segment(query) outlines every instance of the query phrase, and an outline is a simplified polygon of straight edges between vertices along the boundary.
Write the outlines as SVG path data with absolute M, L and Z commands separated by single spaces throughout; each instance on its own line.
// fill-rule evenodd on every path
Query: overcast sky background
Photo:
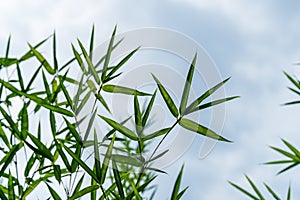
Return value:
M 282 158 L 269 149 L 268 145 L 283 146 L 280 141 L 281 136 L 300 148 L 299 129 L 299 106 L 285 107 L 279 105 L 295 98 L 286 88 L 289 84 L 281 71 L 287 71 L 300 77 L 300 67 L 292 64 L 300 62 L 300 15 L 299 10 L 300 2 L 271 0 L 262 1 L 206 0 L 196 0 L 138 1 L 134 0 L 118 1 L 114 0 L 106 1 L 99 0 L 75 1 L 68 0 L 54 1 L 22 1 L 12 0 L 0 2 L 0 20 L 1 24 L 0 45 L 0 50 L 3 56 L 8 35 L 12 34 L 12 54 L 19 55 L 27 49 L 26 42 L 35 43 L 50 35 L 55 28 L 57 35 L 59 54 L 63 60 L 69 58 L 71 52 L 70 43 L 75 43 L 77 38 L 87 41 L 89 37 L 91 26 L 95 23 L 96 31 L 96 42 L 100 44 L 108 38 L 115 24 L 118 24 L 118 32 L 123 32 L 138 28 L 149 27 L 169 28 L 183 33 L 192 38 L 205 48 L 218 67 L 222 77 L 232 76 L 231 80 L 226 86 L 227 93 L 243 96 L 242 98 L 226 105 L 226 121 L 222 134 L 235 142 L 231 144 L 218 143 L 211 154 L 203 160 L 198 159 L 197 154 L 203 137 L 197 137 L 193 145 L 184 156 L 166 170 L 170 175 L 162 175 L 158 178 L 159 188 L 156 199 L 166 199 L 169 195 L 181 164 L 185 162 L 185 169 L 183 179 L 183 186 L 190 186 L 183 199 L 242 199 L 246 198 L 228 184 L 227 179 L 249 188 L 244 178 L 244 172 L 261 186 L 264 181 L 268 183 L 284 197 L 290 181 L 292 185 L 293 197 L 299 196 L 300 174 L 298 169 L 294 169 L 280 176 L 275 176 L 276 172 L 282 168 L 260 165 L 264 162 Z

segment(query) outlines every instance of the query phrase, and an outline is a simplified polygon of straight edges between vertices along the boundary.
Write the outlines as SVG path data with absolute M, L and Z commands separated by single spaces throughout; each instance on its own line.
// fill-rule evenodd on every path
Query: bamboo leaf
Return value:
M 177 108 L 174 102 L 170 96 L 165 88 L 156 77 L 152 74 L 153 77 L 156 82 L 160 92 L 163 97 L 163 98 L 169 109 L 170 110 L 174 117 L 178 117 L 179 113 Z
M 73 197 L 80 189 L 84 179 L 84 175 L 85 175 L 84 173 L 77 183 L 75 188 L 72 194 Z M 94 180 L 93 178 L 92 180 Z
M 142 122 L 142 116 L 140 108 L 139 103 L 137 96 L 138 95 L 134 95 L 134 109 L 135 121 L 136 131 L 138 135 L 140 135 L 142 131 L 143 127 Z
M 73 200 L 83 196 L 97 190 L 97 188 L 98 190 L 100 186 L 98 185 L 93 185 L 89 186 L 79 191 L 69 198 L 68 200 Z
M 142 162 L 138 159 L 132 156 L 128 156 L 116 154 L 112 154 L 114 155 L 111 155 L 112 159 L 113 160 L 118 163 L 119 163 L 135 166 L 140 166 L 138 167 L 142 166 Z
M 26 90 L 24 88 L 24 83 L 22 75 L 19 64 L 17 62 L 17 67 L 18 81 L 20 85 L 21 91 L 22 91 Z
M 226 83 L 230 78 L 230 77 L 221 82 L 216 85 L 210 89 L 208 90 L 204 93 L 188 106 L 187 110 L 191 110 L 197 106 L 204 100 L 208 97 L 210 96 Z
M 45 157 L 49 159 L 49 160 L 53 162 L 54 160 L 54 158 L 49 149 L 37 138 L 30 133 L 28 131 L 28 135 L 32 141 L 38 149 L 40 154 Z
M 294 153 L 300 160 L 300 154 L 299 150 L 292 145 L 288 142 L 286 140 L 282 139 L 282 140 L 287 147 L 293 152 L 294 152 Z
M 81 58 L 79 53 L 77 51 L 73 45 L 72 43 L 72 47 L 73 53 L 81 69 L 83 73 L 83 74 L 87 74 L 86 68 Z
M 287 200 L 290 200 L 291 198 L 291 188 L 289 184 L 289 186 L 287 196 Z
M 97 175 L 83 162 L 85 161 L 83 161 L 74 153 L 66 146 L 65 145 L 63 146 L 65 149 L 74 160 L 82 167 L 85 171 L 86 172 L 94 179 L 97 181 L 98 181 Z
M 202 105 L 196 107 L 190 110 L 188 108 L 184 114 L 189 114 L 196 111 L 205 109 L 216 105 L 221 104 L 228 101 L 238 98 L 240 97 L 238 96 L 232 96 L 234 97 L 229 97 L 213 101 L 206 103 Z
M 252 181 L 248 176 L 245 176 L 248 181 L 253 189 L 260 199 L 264 199 L 264 198 L 258 189 Z
M 197 53 L 196 53 L 193 60 L 191 65 L 189 69 L 189 71 L 186 80 L 184 88 L 182 95 L 181 101 L 179 109 L 181 114 L 183 114 L 185 111 L 187 104 L 190 91 L 191 83 L 192 85 L 192 80 L 194 72 L 196 62 L 197 58 Z
M 104 81 L 106 78 L 107 69 L 109 64 L 110 59 L 113 48 L 114 41 L 117 27 L 116 25 L 115 27 L 111 37 L 107 50 L 103 67 L 103 71 L 101 76 L 101 80 Z
M 87 63 L 88 64 L 89 72 L 91 72 L 98 85 L 100 84 L 100 79 L 97 72 L 96 71 L 94 65 L 93 65 L 91 60 L 89 56 L 88 55 L 88 54 L 80 41 L 79 39 L 78 42 L 78 43 L 81 49 Z
M 110 119 L 100 115 L 97 115 L 101 118 L 112 127 L 116 130 L 118 131 L 127 137 L 133 140 L 137 141 L 138 139 L 137 135 L 129 129 L 123 125 L 114 121 L 115 120 Z
M 34 55 L 45 68 L 49 74 L 50 73 L 52 75 L 54 75 L 56 71 L 52 68 L 46 59 L 33 47 L 29 44 L 28 44 L 31 50 Z
M 56 53 L 56 34 L 54 30 L 53 37 L 53 55 L 54 69 L 56 72 L 58 69 L 58 63 Z
M 154 101 L 155 101 L 155 97 L 156 97 L 157 90 L 156 89 L 152 96 L 149 102 L 145 112 L 143 115 L 142 120 L 142 124 L 144 128 L 146 124 L 146 123 L 148 120 L 148 118 L 152 109 Z
M 207 128 L 188 119 L 184 118 L 182 118 L 179 122 L 179 123 L 182 127 L 187 129 L 205 136 L 214 139 L 226 142 L 232 142 L 228 140 L 217 134 L 213 131 L 208 128 Z
M 12 147 L 11 146 L 10 142 L 9 142 L 7 137 L 2 127 L 2 124 L 0 120 L 0 137 L 4 143 L 5 143 L 8 148 Z
M 95 129 L 94 132 L 94 152 L 95 162 L 96 174 L 98 178 L 98 180 L 101 180 L 102 171 L 101 166 L 100 160 L 100 156 L 98 144 L 98 139 L 97 134 Z
M 136 187 L 131 179 L 129 181 L 132 188 L 135 196 L 137 200 L 142 200 L 142 198 L 139 193 Z
M 125 199 L 125 195 L 124 193 L 123 186 L 119 171 L 117 167 L 117 165 L 115 161 L 113 159 L 112 161 L 113 167 L 113 171 L 115 182 L 117 186 L 118 191 L 121 198 L 121 199 Z
M 23 142 L 18 143 L 20 144 L 14 145 L 13 145 L 9 152 L 4 156 L 0 162 L 0 163 L 4 163 L 0 171 L 0 176 L 1 178 L 6 169 L 12 161 L 17 152 L 23 147 Z
M 103 89 L 103 91 L 111 93 L 118 93 L 130 95 L 146 96 L 150 95 L 150 94 L 138 91 L 138 90 L 133 89 L 126 87 L 115 85 L 111 85 L 107 84 L 105 85 L 104 85 L 102 89 Z
M 280 200 L 280 199 L 277 195 L 268 185 L 264 183 L 265 186 L 269 192 L 274 198 L 276 200 Z
M 27 162 L 24 172 L 24 176 L 27 177 L 28 177 L 29 173 L 32 168 L 34 164 L 37 159 L 34 153 L 33 153 Z
M 51 195 L 54 200 L 61 200 L 60 196 L 58 195 L 54 189 L 49 186 L 50 185 L 46 183 L 46 184 Z
M 93 60 L 92 57 L 93 59 L 93 55 L 94 43 L 94 31 L 95 29 L 93 24 L 92 28 L 90 40 L 89 55 L 90 59 Z
M 170 128 L 165 128 L 157 131 L 151 134 L 149 134 L 145 136 L 142 137 L 142 140 L 145 141 L 150 140 L 152 139 L 168 133 L 169 131 L 170 133 L 171 128 L 169 127 Z
M 107 79 L 110 77 L 119 69 L 135 54 L 139 49 L 141 47 L 139 47 L 135 49 L 131 52 L 125 57 L 113 68 L 111 70 L 107 76 L 106 81 L 107 83 Z
M 109 164 L 112 154 L 114 142 L 116 137 L 116 135 L 115 133 L 110 143 L 108 148 L 107 149 L 104 160 L 102 166 L 101 172 L 101 176 L 100 183 L 103 184 L 105 180 L 107 171 Z
M 178 175 L 174 185 L 171 197 L 171 200 L 177 200 L 177 196 L 179 192 L 181 182 L 183 170 L 184 169 L 184 165 L 182 165 L 181 169 Z
M 249 197 L 254 200 L 260 200 L 260 199 L 256 197 L 244 189 L 237 185 L 229 181 L 230 184 L 238 190 L 243 193 Z

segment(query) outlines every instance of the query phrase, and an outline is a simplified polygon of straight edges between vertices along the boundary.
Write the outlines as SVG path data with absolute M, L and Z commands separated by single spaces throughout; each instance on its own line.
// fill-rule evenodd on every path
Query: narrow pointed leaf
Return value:
M 170 96 L 165 88 L 156 77 L 152 74 L 153 77 L 156 82 L 160 92 L 163 97 L 163 98 L 169 109 L 170 110 L 174 117 L 178 117 L 179 113 L 177 108 L 174 102 Z
M 253 189 L 260 199 L 264 199 L 264 198 L 258 189 L 252 181 L 247 175 L 246 178 L 250 184 Z
M 121 124 L 116 122 L 113 120 L 100 115 L 98 116 L 100 117 L 107 123 L 116 130 L 118 131 L 127 137 L 133 140 L 136 140 L 137 142 L 138 138 L 137 135 L 129 129 Z
M 142 115 L 140 109 L 139 101 L 138 100 L 137 95 L 134 95 L 134 109 L 135 121 L 136 131 L 138 135 L 140 135 L 143 128 L 142 121 Z
M 110 143 L 108 148 L 107 149 L 104 160 L 102 166 L 101 172 L 101 176 L 100 183 L 103 184 L 105 180 L 106 176 L 106 175 L 108 168 L 112 153 L 113 149 L 114 142 L 116 137 L 116 135 L 115 133 Z
M 80 189 L 82 185 L 84 178 L 85 174 L 84 173 L 77 183 L 75 188 L 72 194 L 73 197 L 77 192 L 79 192 Z M 93 178 L 92 180 L 94 180 Z
M 54 75 L 56 71 L 52 68 L 46 59 L 33 47 L 29 44 L 29 46 L 31 50 L 34 55 L 45 68 L 47 71 L 49 73 L 53 75 Z
M 73 200 L 81 197 L 94 191 L 98 190 L 100 186 L 98 185 L 92 185 L 90 186 L 89 186 L 79 191 L 69 198 L 68 200 Z
M 118 93 L 130 95 L 146 96 L 150 95 L 150 94 L 138 91 L 138 90 L 133 89 L 126 87 L 115 85 L 111 85 L 107 84 L 105 85 L 104 85 L 102 89 L 103 89 L 103 91 L 111 93 Z
M 118 163 L 121 163 L 134 166 L 140 166 L 138 167 L 142 166 L 142 162 L 138 159 L 132 156 L 128 156 L 124 155 L 115 154 L 110 156 L 113 158 L 111 159 Z
M 119 171 L 117 167 L 117 165 L 115 161 L 113 160 L 112 159 L 113 169 L 113 175 L 114 173 L 115 182 L 117 186 L 118 191 L 121 198 L 121 199 L 125 199 L 124 191 L 123 190 L 123 186 Z
M 111 37 L 107 50 L 103 67 L 103 71 L 101 76 L 101 80 L 104 81 L 106 78 L 106 74 L 107 70 L 110 60 L 111 55 L 113 48 L 114 41 L 117 27 L 115 26 L 114 30 Z
M 157 91 L 156 89 L 152 96 L 149 102 L 145 112 L 143 115 L 142 120 L 142 124 L 144 128 L 147 122 L 151 111 L 153 106 L 153 102 L 154 103 Z
M 89 56 L 88 55 L 88 54 L 80 41 L 79 39 L 78 42 L 83 54 L 88 65 L 89 70 L 99 86 L 100 82 L 100 79 L 98 74 L 95 69 L 94 65 L 93 65 L 91 60 Z
M 39 153 L 47 158 L 51 161 L 54 161 L 53 155 L 51 153 L 48 147 L 44 146 L 46 145 L 44 144 L 37 138 L 30 133 L 28 131 L 28 135 L 32 141 L 39 150 Z
M 93 24 L 92 28 L 90 40 L 89 52 L 89 56 L 92 62 L 93 58 L 92 60 L 93 56 L 94 44 L 94 31 L 95 29 Z
M 183 127 L 187 129 L 205 136 L 214 139 L 227 142 L 232 142 L 228 140 L 217 134 L 213 131 L 208 128 L 207 128 L 188 119 L 184 118 L 182 118 L 179 122 L 179 124 Z
M 57 194 L 55 190 L 46 183 L 46 184 L 51 195 L 54 200 L 61 200 L 60 196 Z
M 187 187 L 182 190 L 177 196 L 177 198 L 178 200 L 181 199 L 181 198 L 186 191 L 189 187 L 188 185 Z
M 216 105 L 221 104 L 228 101 L 238 98 L 240 97 L 238 96 L 232 96 L 234 97 L 229 97 L 213 101 L 204 104 L 196 107 L 190 110 L 188 108 L 184 114 L 189 114 L 196 111 L 205 109 Z
M 85 171 L 86 172 L 94 179 L 97 181 L 98 181 L 97 175 L 86 165 L 84 161 L 83 161 L 74 153 L 67 147 L 64 145 L 65 150 L 66 150 L 73 159 L 82 167 Z
M 248 192 L 248 191 L 233 183 L 229 181 L 230 184 L 238 190 L 243 193 L 249 197 L 254 200 L 260 200 L 260 199 L 256 197 L 252 194 Z
M 9 152 L 4 156 L 0 162 L 1 163 L 5 163 L 2 166 L 1 170 L 0 171 L 0 176 L 1 178 L 6 169 L 12 161 L 17 152 L 23 147 L 23 143 L 21 141 L 19 144 L 15 145 L 13 145 Z
M 151 134 L 149 134 L 145 136 L 142 137 L 142 140 L 145 141 L 150 140 L 152 139 L 168 133 L 169 131 L 170 133 L 171 128 L 166 128 L 162 129 Z
M 186 80 L 184 88 L 181 99 L 181 101 L 179 109 L 181 114 L 183 114 L 185 111 L 187 104 L 190 91 L 191 83 L 192 85 L 192 80 L 194 72 L 196 62 L 197 58 L 197 54 L 195 54 L 194 58 L 190 67 L 189 70 Z
M 264 183 L 265 186 L 269 192 L 273 197 L 275 200 L 280 200 L 280 199 L 277 195 L 268 185 Z
M 98 139 L 97 134 L 95 129 L 94 134 L 94 150 L 95 164 L 96 174 L 98 178 L 98 180 L 101 180 L 102 171 L 100 161 L 100 156 L 98 144 Z
M 187 110 L 190 110 L 196 107 L 197 106 L 204 100 L 208 97 L 210 96 L 226 83 L 230 78 L 230 77 L 221 82 L 216 85 L 210 89 L 208 90 L 199 97 L 187 107 Z
M 182 165 L 181 169 L 178 175 L 174 185 L 171 197 L 171 200 L 177 200 L 177 196 L 179 192 L 181 182 L 183 170 L 184 169 L 184 165 Z

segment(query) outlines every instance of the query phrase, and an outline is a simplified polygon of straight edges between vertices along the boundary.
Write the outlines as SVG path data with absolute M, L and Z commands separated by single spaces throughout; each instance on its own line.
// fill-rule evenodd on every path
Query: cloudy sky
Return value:
M 69 0 L 53 1 L 22 1 L 12 0 L 0 2 L 0 19 L 1 23 L 0 50 L 4 55 L 6 39 L 12 34 L 12 54 L 19 55 L 27 49 L 26 42 L 34 43 L 43 39 L 56 30 L 59 50 L 62 60 L 71 55 L 70 42 L 76 43 L 77 37 L 87 42 L 92 24 L 96 26 L 96 42 L 100 44 L 108 38 L 116 23 L 119 33 L 139 28 L 150 27 L 168 28 L 182 33 L 192 38 L 204 47 L 217 66 L 222 77 L 233 77 L 226 86 L 227 94 L 241 95 L 241 99 L 227 104 L 225 125 L 222 134 L 235 142 L 231 144 L 218 143 L 212 152 L 204 159 L 199 159 L 197 155 L 203 138 L 198 136 L 188 151 L 177 162 L 165 169 L 170 174 L 160 176 L 158 180 L 160 186 L 157 195 L 157 199 L 166 199 L 170 193 L 177 172 L 182 164 L 186 163 L 182 184 L 191 186 L 183 199 L 241 199 L 245 197 L 228 185 L 227 179 L 248 187 L 243 175 L 247 174 L 257 183 L 261 186 L 264 181 L 270 184 L 280 195 L 285 195 L 289 182 L 291 182 L 294 196 L 299 196 L 299 172 L 292 170 L 281 176 L 274 176 L 280 167 L 265 166 L 260 163 L 281 158 L 269 149 L 267 145 L 282 146 L 279 138 L 285 138 L 293 144 L 300 147 L 298 120 L 298 106 L 284 107 L 279 105 L 295 98 L 286 88 L 289 84 L 281 71 L 285 70 L 300 77 L 300 68 L 295 65 L 300 59 L 300 15 L 299 10 L 300 2 L 294 1 L 267 1 L 201 0 L 186 0 L 144 1 L 131 0 L 121 1 L 113 0 L 107 1 L 101 0 L 73 1 Z

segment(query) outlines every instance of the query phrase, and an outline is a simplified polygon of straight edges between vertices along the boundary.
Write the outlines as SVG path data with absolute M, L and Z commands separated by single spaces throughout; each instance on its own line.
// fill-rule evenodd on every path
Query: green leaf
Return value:
M 101 80 L 104 81 L 106 78 L 106 74 L 110 59 L 113 48 L 114 41 L 117 27 L 116 25 L 115 27 L 111 37 L 107 50 L 103 67 L 103 71 L 101 76 Z
M 238 190 L 243 193 L 249 197 L 254 200 L 260 200 L 260 199 L 256 197 L 244 189 L 237 185 L 229 181 L 230 184 Z
M 118 131 L 127 137 L 133 140 L 137 141 L 138 139 L 137 135 L 129 129 L 121 124 L 116 122 L 113 120 L 100 115 L 97 115 L 101 118 L 112 127 L 116 130 Z
M 281 199 L 277 196 L 277 195 L 268 185 L 264 183 L 265 186 L 270 193 L 274 198 L 274 199 L 279 200 Z
M 24 54 L 19 60 L 19 62 L 21 62 L 27 60 L 32 57 L 34 56 L 34 55 L 30 49 L 29 51 Z M 50 38 L 50 36 L 40 42 L 38 44 L 34 46 L 34 49 L 36 49 L 44 43 Z
M 16 135 L 16 136 L 20 138 L 21 134 L 19 130 L 17 125 L 14 122 L 10 116 L 11 115 L 8 115 L 6 111 L 0 106 L 0 111 L 5 119 L 6 119 L 12 129 Z
M 29 91 L 32 84 L 36 78 L 39 72 L 42 67 L 42 65 L 40 65 L 33 75 L 28 84 L 25 90 L 25 92 L 28 92 Z
M 171 197 L 171 200 L 177 200 L 177 196 L 179 192 L 181 182 L 183 170 L 184 169 L 184 165 L 182 165 L 181 169 L 178 175 L 174 185 Z
M 150 95 L 150 94 L 138 91 L 138 90 L 133 89 L 121 86 L 115 85 L 111 85 L 107 84 L 105 85 L 104 85 L 102 89 L 103 89 L 103 91 L 111 93 L 118 93 L 130 95 L 146 96 Z
M 300 159 L 296 156 L 288 152 L 278 148 L 271 146 L 270 147 L 270 148 L 280 153 L 285 156 L 290 158 L 294 160 L 298 160 Z
M 264 198 L 258 189 L 248 176 L 245 176 L 248 181 L 253 189 L 260 199 L 264 199 Z
M 187 107 L 187 110 L 191 110 L 197 106 L 204 100 L 208 97 L 210 96 L 226 83 L 230 78 L 230 77 L 221 82 L 216 85 L 210 89 L 208 90 L 203 94 L 199 97 Z
M 90 40 L 89 55 L 90 59 L 93 60 L 92 58 L 93 58 L 94 43 L 94 31 L 95 29 L 93 24 L 92 28 Z
M 33 153 L 27 162 L 24 173 L 25 178 L 26 177 L 28 177 L 29 173 L 32 168 L 34 164 L 37 159 L 35 154 Z
M 113 149 L 114 142 L 116 137 L 116 134 L 114 134 L 112 139 L 110 143 L 108 148 L 107 149 L 104 160 L 102 165 L 101 176 L 100 183 L 103 184 L 105 180 L 107 171 L 111 157 Z
M 49 104 L 42 99 L 36 96 L 37 95 L 29 94 L 25 93 L 20 91 L 12 85 L 10 83 L 3 81 L 5 80 L 0 79 L 0 83 L 4 85 L 4 87 L 5 87 L 14 93 L 15 93 L 20 96 L 24 96 L 30 99 L 39 105 L 45 108 L 61 114 L 66 115 L 72 117 L 73 117 L 73 113 L 69 111 L 56 106 L 53 106 Z
M 135 196 L 137 200 L 142 200 L 142 198 L 139 193 L 136 187 L 131 179 L 129 179 L 130 184 L 133 190 Z
M 217 134 L 213 131 L 208 128 L 207 128 L 188 119 L 184 118 L 182 118 L 179 122 L 179 124 L 183 127 L 187 129 L 205 136 L 214 139 L 227 142 L 232 142 L 228 140 Z
M 116 154 L 115 154 L 111 156 L 112 158 L 112 160 L 116 161 L 114 162 L 125 164 L 134 166 L 138 166 L 138 167 L 142 166 L 142 162 L 138 159 L 132 156 L 128 156 Z
M 22 91 L 26 90 L 24 88 L 24 83 L 22 75 L 19 64 L 17 62 L 17 67 L 18 81 L 20 85 L 21 91 Z
M 9 171 L 8 186 L 8 198 L 9 200 L 13 200 L 17 199 L 15 198 L 16 194 L 15 196 L 14 185 L 12 179 L 12 175 L 10 171 Z
M 137 96 L 138 95 L 134 95 L 134 109 L 135 121 L 136 131 L 138 135 L 140 135 L 143 129 L 142 120 L 142 115 L 140 109 L 139 102 Z
M 53 137 L 57 136 L 56 135 L 56 122 L 54 113 L 51 111 L 50 111 L 49 115 L 50 115 L 49 119 L 50 117 L 50 124 Z
M 79 53 L 77 51 L 73 45 L 72 43 L 72 47 L 73 53 L 81 69 L 83 73 L 83 74 L 87 74 L 86 68 L 81 58 Z
M 287 200 L 290 200 L 291 198 L 291 188 L 289 184 L 289 186 L 287 196 Z
M 139 47 L 135 49 L 131 52 L 125 57 L 111 70 L 107 76 L 106 80 L 106 82 L 109 77 L 110 77 L 119 69 L 135 54 L 139 49 L 141 47 Z
M 100 160 L 100 156 L 98 144 L 98 139 L 97 134 L 95 129 L 94 132 L 94 152 L 95 162 L 96 174 L 98 178 L 98 180 L 101 180 L 102 171 L 101 166 Z
M 87 141 L 87 139 L 90 133 L 92 126 L 94 122 L 95 117 L 97 113 L 97 107 L 93 112 L 91 117 L 90 115 L 88 126 L 85 132 L 84 139 L 84 141 Z
M 10 66 L 14 64 L 18 63 L 18 59 L 14 58 L 0 58 L 0 65 L 6 67 Z
M 21 115 L 21 130 L 22 138 L 25 139 L 26 139 L 29 125 L 28 120 L 28 114 L 27 110 L 29 103 L 24 103 L 24 105 L 20 113 Z
M 299 150 L 296 149 L 298 148 L 296 148 L 288 142 L 286 140 L 282 139 L 282 140 L 287 147 L 293 152 L 294 152 L 294 153 L 300 160 L 300 154 Z
M 40 154 L 45 157 L 49 159 L 49 160 L 53 162 L 54 160 L 54 158 L 50 151 L 48 147 L 47 147 L 37 138 L 30 133 L 28 131 L 28 135 L 34 144 L 35 144 L 39 151 L 39 155 Z
M 2 127 L 2 124 L 0 120 L 0 137 L 4 143 L 5 143 L 8 148 L 12 147 L 11 146 L 10 142 L 9 142 L 7 137 Z
M 80 189 L 84 179 L 84 175 L 85 175 L 84 173 L 77 183 L 75 188 L 72 194 L 73 197 Z M 92 180 L 94 180 L 93 178 Z
M 142 120 L 142 124 L 144 128 L 146 124 L 146 123 L 148 120 L 148 118 L 152 109 L 154 101 L 155 101 L 155 97 L 156 97 L 157 90 L 156 89 L 152 96 L 149 102 L 145 112 L 143 115 Z
M 92 192 L 98 189 L 99 189 L 100 186 L 98 185 L 93 185 L 89 186 L 79 191 L 69 198 L 68 200 L 73 200 L 83 196 Z
M 169 109 L 173 115 L 173 116 L 177 118 L 179 114 L 178 110 L 172 99 L 165 88 L 156 77 L 152 74 L 153 77 L 156 82 L 160 92 L 163 97 L 163 98 Z
M 49 74 L 50 73 L 52 75 L 54 75 L 56 71 L 52 68 L 48 62 L 35 48 L 36 47 L 33 47 L 29 44 L 28 44 L 31 50 L 34 55 L 40 62 L 45 68 Z
M 192 62 L 191 66 L 190 66 L 188 74 L 186 80 L 184 88 L 182 95 L 181 102 L 179 109 L 181 114 L 183 114 L 185 111 L 187 104 L 190 91 L 191 83 L 192 85 L 192 80 L 194 72 L 196 62 L 197 58 L 197 53 L 196 53 Z
M 0 162 L 1 164 L 4 163 L 0 171 L 0 176 L 1 178 L 6 169 L 12 161 L 17 152 L 23 147 L 23 142 L 18 143 L 20 144 L 14 145 L 13 145 L 9 152 L 4 156 Z
M 151 134 L 149 134 L 145 136 L 142 137 L 142 140 L 145 141 L 155 138 L 168 133 L 169 131 L 170 133 L 171 128 L 169 127 L 170 128 L 165 128 L 157 131 Z
M 46 183 L 46 184 L 48 188 L 48 190 L 49 190 L 51 195 L 54 200 L 61 200 L 60 196 L 56 193 L 56 191 L 52 188 Z
M 58 63 L 56 53 L 56 34 L 54 30 L 53 37 L 53 55 L 54 69 L 56 72 L 58 69 Z
M 113 159 L 112 161 L 113 167 L 113 171 L 115 182 L 117 186 L 118 191 L 121 198 L 121 199 L 125 199 L 125 195 L 123 190 L 123 186 L 119 171 L 117 167 L 117 165 L 115 161 Z
M 56 139 L 55 142 L 56 148 L 58 152 L 66 167 L 69 171 L 73 171 L 71 169 L 71 167 L 65 154 L 62 149 L 62 147 L 57 141 Z
M 234 97 L 229 97 L 213 101 L 204 104 L 194 108 L 190 110 L 188 108 L 184 114 L 189 114 L 196 111 L 205 109 L 216 105 L 221 104 L 228 101 L 238 98 L 240 97 L 238 96 L 232 96 Z
M 181 198 L 186 191 L 189 187 L 188 186 L 182 190 L 177 196 L 177 198 L 178 200 L 181 199 Z
M 295 86 L 299 89 L 300 89 L 300 84 L 298 80 L 296 80 L 289 75 L 288 73 L 284 72 L 285 75 L 293 84 Z
M 97 72 L 96 71 L 94 65 L 93 65 L 91 60 L 82 44 L 79 39 L 78 42 L 78 43 L 81 49 L 87 63 L 89 68 L 89 72 L 91 72 L 98 85 L 100 84 L 100 79 Z
M 65 145 L 63 146 L 65 149 L 74 160 L 82 167 L 85 171 L 86 172 L 94 179 L 97 181 L 98 181 L 97 175 L 86 165 L 84 161 L 83 161 L 74 153 L 66 146 Z
M 53 165 L 54 173 L 54 175 L 56 179 L 60 184 L 61 181 L 61 170 L 59 165 Z

